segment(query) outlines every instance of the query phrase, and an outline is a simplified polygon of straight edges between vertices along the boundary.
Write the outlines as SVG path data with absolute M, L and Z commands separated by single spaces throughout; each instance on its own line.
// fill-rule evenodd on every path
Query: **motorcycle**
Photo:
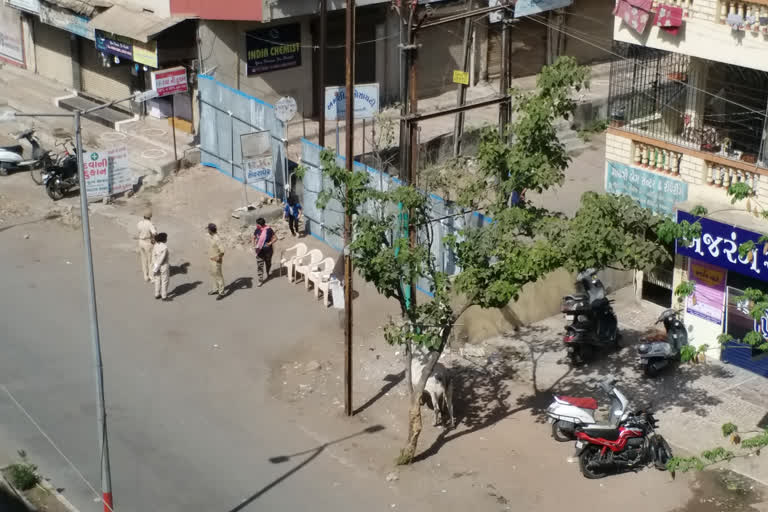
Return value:
M 598 407 L 598 403 L 596 399 L 589 397 L 556 396 L 553 402 L 548 406 L 546 413 L 552 426 L 552 435 L 558 442 L 566 442 L 575 439 L 576 433 L 579 429 L 598 426 L 594 414 Z M 629 402 L 625 395 L 615 386 L 616 380 L 605 379 L 598 384 L 599 388 L 611 398 L 611 404 L 607 427 L 619 425 L 621 421 L 626 420 Z
M 48 167 L 42 172 L 42 182 L 46 189 L 48 196 L 55 201 L 62 199 L 69 190 L 79 186 L 78 165 L 76 154 L 69 153 L 55 164 Z
M 688 335 L 686 327 L 680 319 L 679 312 L 673 309 L 667 309 L 661 313 L 655 324 L 663 323 L 666 332 L 666 336 L 645 339 L 637 348 L 641 366 L 646 376 L 654 377 L 671 362 L 680 360 L 680 349 L 688 343 Z
M 628 415 L 627 419 L 616 426 L 607 427 L 601 426 L 588 426 L 576 432 L 576 452 L 582 474 L 589 479 L 603 478 L 609 474 L 637 469 L 652 463 L 658 470 L 664 470 L 668 461 L 672 456 L 672 451 L 665 439 L 655 432 L 659 421 L 648 411 L 638 411 Z
M 595 349 L 601 349 L 607 347 L 617 347 L 620 337 L 617 318 L 611 305 L 612 301 L 606 298 L 605 289 L 602 283 L 598 278 L 594 269 L 587 269 L 577 275 L 577 283 L 586 293 L 564 296 L 561 303 L 561 310 L 571 324 L 566 326 L 563 340 L 567 347 L 568 355 L 573 365 L 587 362 L 592 356 Z
M 25 159 L 24 154 L 24 149 L 21 144 L 0 147 L 0 176 L 7 176 L 10 171 L 50 166 L 51 164 L 50 152 L 42 149 L 34 129 L 28 129 L 19 134 L 16 138 L 18 141 L 25 140 L 31 145 L 32 149 L 30 157 Z

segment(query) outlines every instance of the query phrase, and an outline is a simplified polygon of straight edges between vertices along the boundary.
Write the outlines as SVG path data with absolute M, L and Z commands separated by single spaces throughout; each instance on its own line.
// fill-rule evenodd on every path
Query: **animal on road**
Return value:
M 455 427 L 455 421 L 453 407 L 453 382 L 449 371 L 442 363 L 438 362 L 434 366 L 432 374 L 428 378 L 425 386 L 424 393 L 429 395 L 435 415 L 434 426 L 441 424 L 445 424 L 445 414 L 447 413 L 450 427 Z M 412 373 L 412 382 L 417 383 L 421 378 L 425 367 L 425 363 L 423 359 L 414 354 L 411 371 Z M 424 397 L 419 397 L 423 404 Z

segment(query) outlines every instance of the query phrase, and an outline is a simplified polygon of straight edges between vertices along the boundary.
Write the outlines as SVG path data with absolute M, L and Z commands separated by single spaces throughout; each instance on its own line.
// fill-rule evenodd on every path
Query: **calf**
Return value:
M 453 383 L 448 370 L 442 363 L 438 362 L 434 366 L 432 374 L 427 379 L 424 392 L 429 395 L 435 415 L 434 426 L 444 422 L 443 412 L 447 412 L 451 427 L 455 426 L 452 395 L 453 391 Z M 412 363 L 411 373 L 413 385 L 417 384 L 421 378 L 425 365 L 424 361 L 415 354 Z M 423 402 L 423 396 L 419 398 Z

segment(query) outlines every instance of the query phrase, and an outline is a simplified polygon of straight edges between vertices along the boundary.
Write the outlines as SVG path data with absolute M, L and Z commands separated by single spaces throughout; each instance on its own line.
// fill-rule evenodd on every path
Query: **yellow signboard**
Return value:
M 154 68 L 158 68 L 158 59 L 156 41 L 151 41 L 148 43 L 142 43 L 137 41 L 133 41 L 133 61 L 139 64 L 142 64 Z
M 453 70 L 453 82 L 458 84 L 469 85 L 469 73 L 458 70 Z

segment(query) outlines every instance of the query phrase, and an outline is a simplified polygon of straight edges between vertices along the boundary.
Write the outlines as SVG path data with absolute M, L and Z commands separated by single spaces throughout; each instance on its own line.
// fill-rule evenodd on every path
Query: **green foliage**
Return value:
M 666 218 L 656 226 L 656 235 L 661 242 L 670 244 L 677 240 L 684 242 L 689 242 L 701 236 L 701 227 L 700 223 L 696 222 L 692 224 L 686 221 L 678 223 L 669 218 Z
M 690 213 L 695 217 L 703 217 L 707 215 L 709 210 L 705 207 L 701 205 L 696 205 L 691 209 Z
M 755 250 L 756 246 L 754 241 L 750 240 L 741 244 L 740 244 L 738 248 L 739 256 L 743 258 L 749 257 L 750 262 L 753 256 L 751 253 Z
M 594 134 L 603 132 L 607 129 L 608 125 L 608 121 L 604 119 L 600 119 L 598 120 L 594 120 L 587 126 L 583 129 L 578 131 L 578 135 L 584 142 L 589 142 Z
M 745 182 L 738 182 L 730 185 L 727 192 L 731 197 L 731 202 L 732 204 L 740 200 L 746 199 L 752 196 L 753 192 L 752 187 Z
M 727 437 L 737 432 L 738 432 L 738 427 L 734 424 L 730 422 L 726 423 L 721 426 L 721 432 L 722 430 L 723 437 Z
M 695 288 L 695 281 L 682 281 L 675 289 L 674 293 L 677 297 L 682 298 L 687 297 L 693 295 Z
M 37 466 L 26 461 L 24 457 L 22 457 L 22 462 L 11 464 L 7 469 L 9 477 L 14 487 L 22 491 L 24 491 L 34 488 L 40 481 L 40 476 L 37 471 Z
M 686 457 L 672 457 L 667 464 L 667 469 L 672 472 L 678 471 L 683 472 L 703 470 L 707 467 L 720 462 L 728 462 L 737 457 L 745 457 L 753 455 L 760 455 L 762 448 L 768 446 L 768 430 L 752 432 L 753 436 L 742 440 L 738 427 L 734 424 L 729 422 L 722 425 L 721 430 L 723 437 L 730 438 L 732 444 L 739 446 L 740 450 L 735 452 L 722 447 L 718 447 L 703 451 L 700 456 Z
M 696 354 L 696 347 L 690 345 L 686 345 L 680 348 L 680 358 L 682 362 L 690 362 L 695 360 Z

